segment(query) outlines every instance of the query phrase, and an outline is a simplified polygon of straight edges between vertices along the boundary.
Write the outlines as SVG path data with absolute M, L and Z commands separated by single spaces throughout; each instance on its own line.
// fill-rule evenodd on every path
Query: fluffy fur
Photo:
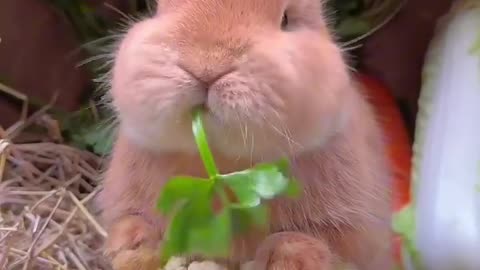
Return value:
M 340 49 L 335 43 L 327 29 L 319 0 L 160 0 L 157 15 L 133 25 L 121 43 L 116 54 L 111 83 L 111 96 L 120 121 L 118 135 L 100 199 L 105 224 L 109 232 L 107 250 L 116 269 L 155 269 L 157 249 L 166 221 L 154 211 L 155 201 L 162 186 L 173 174 L 205 175 L 191 133 L 191 108 L 203 104 L 207 110 L 206 127 L 217 162 L 222 172 L 245 169 L 253 164 L 286 156 L 290 158 L 295 175 L 303 182 L 303 195 L 298 201 L 278 200 L 273 202 L 270 235 L 263 241 L 258 237 L 239 239 L 232 254 L 232 260 L 256 259 L 259 269 L 276 270 L 331 270 L 337 259 L 352 261 L 361 270 L 390 270 L 390 211 L 389 176 L 380 132 L 370 108 L 350 77 Z M 286 11 L 290 23 L 282 29 L 282 17 Z

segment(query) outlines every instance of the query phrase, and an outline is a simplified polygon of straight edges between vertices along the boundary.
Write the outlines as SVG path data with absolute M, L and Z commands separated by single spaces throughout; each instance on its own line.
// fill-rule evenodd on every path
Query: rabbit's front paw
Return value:
M 271 235 L 264 241 L 257 251 L 253 269 L 260 270 L 333 270 L 332 255 L 326 243 L 321 240 L 312 237 L 305 234 L 293 232 L 284 232 Z
M 154 228 L 140 216 L 127 216 L 117 221 L 110 229 L 106 245 L 105 254 L 111 259 L 113 270 L 158 270 L 160 265 L 159 260 L 159 238 Z

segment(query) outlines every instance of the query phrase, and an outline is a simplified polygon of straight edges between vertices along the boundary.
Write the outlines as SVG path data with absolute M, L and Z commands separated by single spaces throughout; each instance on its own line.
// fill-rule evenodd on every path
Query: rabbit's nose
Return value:
M 233 67 L 223 64 L 217 63 L 196 64 L 180 64 L 180 67 L 201 83 L 207 89 L 213 84 L 220 79 L 233 71 Z
M 193 77 L 200 82 L 207 88 L 224 76 L 232 72 L 235 68 L 235 59 L 229 51 L 229 50 L 224 47 L 208 47 L 206 48 L 195 48 L 181 51 L 181 55 L 178 64 L 181 68 L 187 72 Z
M 218 67 L 212 68 L 206 67 L 198 69 L 191 69 L 183 67 L 183 69 L 187 72 L 193 77 L 204 85 L 207 89 L 213 84 L 220 79 L 233 71 L 233 68 L 222 68 Z

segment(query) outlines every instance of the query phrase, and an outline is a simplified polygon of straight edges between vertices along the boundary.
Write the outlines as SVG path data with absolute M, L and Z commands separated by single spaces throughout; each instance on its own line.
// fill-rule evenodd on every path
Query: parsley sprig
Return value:
M 292 198 L 300 193 L 300 185 L 290 176 L 288 160 L 284 159 L 277 162 L 260 164 L 246 170 L 225 174 L 220 174 L 207 141 L 207 136 L 203 126 L 202 109 L 198 109 L 193 112 L 192 129 L 199 152 L 209 178 L 200 178 L 188 176 L 176 176 L 169 180 L 163 188 L 159 197 L 157 208 L 162 214 L 171 218 L 170 223 L 165 233 L 162 249 L 162 261 L 166 263 L 171 256 L 201 255 L 205 257 L 223 257 L 228 256 L 234 236 L 244 232 L 253 227 L 264 228 L 268 223 L 268 208 L 263 202 L 279 196 L 286 195 Z M 221 198 L 221 207 L 220 211 L 215 211 L 213 204 L 215 198 Z M 227 191 L 232 191 L 234 199 L 230 197 Z

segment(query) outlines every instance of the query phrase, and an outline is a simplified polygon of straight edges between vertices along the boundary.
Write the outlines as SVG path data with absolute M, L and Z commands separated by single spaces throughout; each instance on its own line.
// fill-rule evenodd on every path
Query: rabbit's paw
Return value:
M 141 247 L 134 250 L 124 250 L 120 252 L 113 258 L 112 263 L 112 268 L 115 270 L 160 270 L 160 263 L 158 255 L 158 251 L 150 248 Z
M 263 242 L 257 251 L 254 264 L 254 269 L 259 270 L 333 270 L 333 257 L 326 243 L 321 240 L 312 237 L 305 234 L 293 232 L 283 232 L 271 235 Z
M 155 231 L 150 224 L 145 221 L 141 216 L 126 216 L 114 224 L 110 229 L 108 238 L 106 244 L 105 254 L 111 259 L 113 270 L 158 270 L 160 264 L 159 260 L 158 237 Z

